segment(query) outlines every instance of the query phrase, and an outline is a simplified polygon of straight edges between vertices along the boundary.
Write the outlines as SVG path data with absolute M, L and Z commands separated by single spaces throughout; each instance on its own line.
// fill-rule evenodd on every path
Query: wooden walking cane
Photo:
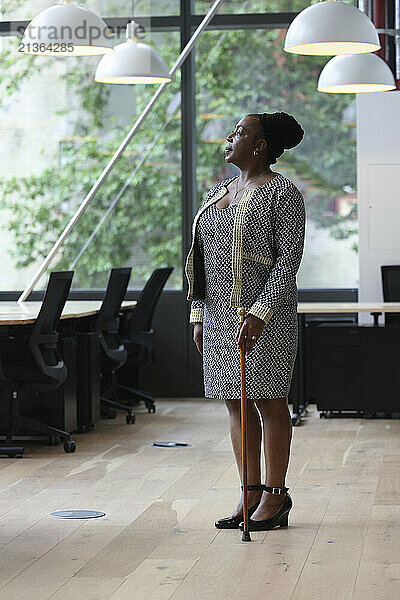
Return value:
M 241 420 L 242 442 L 242 468 L 243 490 L 243 505 L 244 525 L 242 537 L 242 541 L 251 541 L 249 530 L 248 499 L 247 486 L 248 486 L 247 479 L 247 407 L 245 381 L 245 354 L 242 344 L 240 347 L 240 361 L 241 383 Z M 239 307 L 237 312 L 240 317 L 240 326 L 244 323 L 245 307 Z

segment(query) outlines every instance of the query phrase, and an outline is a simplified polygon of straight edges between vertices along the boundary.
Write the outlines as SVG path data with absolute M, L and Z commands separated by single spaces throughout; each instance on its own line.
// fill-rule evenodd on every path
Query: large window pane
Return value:
M 296 12 L 302 10 L 311 4 L 315 4 L 317 0 L 312 1 L 308 0 L 225 0 L 219 8 L 217 13 L 229 14 L 252 13 L 285 12 Z M 212 0 L 195 0 L 195 10 L 196 14 L 201 14 L 207 12 L 213 3 Z M 355 4 L 357 0 L 343 0 Z
M 134 15 L 139 16 L 155 16 L 178 15 L 180 11 L 180 0 L 134 0 Z M 114 16 L 130 16 L 132 13 L 132 0 L 86 0 L 86 5 L 100 14 L 107 17 Z
M 249 30 L 243 31 L 207 31 L 200 40 L 197 54 L 197 99 L 198 165 L 197 174 L 200 203 L 213 183 L 239 173 L 234 165 L 225 164 L 224 155 L 225 139 L 240 118 L 249 113 L 284 111 L 294 115 L 305 130 L 304 140 L 295 149 L 285 152 L 271 168 L 292 179 L 302 192 L 306 202 L 308 220 L 305 253 L 298 277 L 299 287 L 357 287 L 358 283 L 355 117 L 354 95 L 328 94 L 315 91 L 320 71 L 329 58 L 290 55 L 281 50 L 287 30 Z
M 0 11 L 1 19 L 6 21 L 11 20 L 26 20 L 32 18 L 41 11 L 58 3 L 58 0 L 0 0 Z M 126 17 L 132 15 L 132 0 L 81 0 L 76 3 L 93 10 L 103 17 Z M 136 16 L 177 15 L 180 11 L 180 5 L 179 0 L 135 0 L 134 5 L 134 13 Z
M 72 216 L 158 86 L 142 86 L 106 85 L 94 83 L 93 76 L 99 57 L 70 57 L 64 60 L 48 57 L 17 55 L 15 38 L 4 38 L 2 50 L 7 66 L 1 83 L 0 129 L 0 224 L 2 231 L 0 253 L 3 265 L 0 280 L 0 290 L 19 289 L 24 287 Z M 140 288 L 155 268 L 170 265 L 176 267 L 166 285 L 170 289 L 182 289 L 181 253 L 180 78 L 179 74 L 168 87 L 83 216 L 53 262 L 50 268 L 74 268 L 74 288 L 104 288 L 107 281 L 109 270 L 112 266 L 133 265 L 131 286 Z M 144 39 L 162 54 L 168 65 L 172 65 L 179 51 L 179 33 L 153 33 Z M 36 288 L 44 288 L 47 274 Z

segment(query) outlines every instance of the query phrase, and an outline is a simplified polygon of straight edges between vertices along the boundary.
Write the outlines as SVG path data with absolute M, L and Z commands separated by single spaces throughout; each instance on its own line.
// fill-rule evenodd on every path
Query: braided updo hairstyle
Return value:
M 259 120 L 263 130 L 263 133 L 268 145 L 267 154 L 267 165 L 275 164 L 278 157 L 282 155 L 285 149 L 290 149 L 298 145 L 304 137 L 304 131 L 298 122 L 293 116 L 283 112 L 276 112 L 274 113 L 264 113 L 258 114 Z

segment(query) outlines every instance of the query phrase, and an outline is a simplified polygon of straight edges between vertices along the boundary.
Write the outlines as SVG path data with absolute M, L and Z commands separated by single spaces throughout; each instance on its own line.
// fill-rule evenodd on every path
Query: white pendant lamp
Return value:
M 95 81 L 103 83 L 124 84 L 146 84 L 170 82 L 172 78 L 169 73 L 168 67 L 159 53 L 148 45 L 137 41 L 135 34 L 136 23 L 132 20 L 127 26 L 126 33 L 126 42 L 119 44 L 115 47 L 113 52 L 102 57 L 97 67 L 95 75 Z
M 367 54 L 346 55 L 336 56 L 328 61 L 321 72 L 319 79 L 317 88 L 319 92 L 338 93 L 353 93 L 386 91 L 396 89 L 394 77 L 391 70 L 385 61 L 372 52 Z
M 345 2 L 328 0 L 309 6 L 298 14 L 289 26 L 285 40 L 284 50 L 290 53 L 308 55 L 326 55 L 355 54 L 373 52 L 381 48 L 376 29 L 368 16 L 353 5 Z
M 72 4 L 70 0 L 64 0 L 59 4 L 48 8 L 39 13 L 28 25 L 24 33 L 22 40 L 20 52 L 60 57 L 104 54 L 112 51 L 112 33 L 101 17 L 82 6 Z

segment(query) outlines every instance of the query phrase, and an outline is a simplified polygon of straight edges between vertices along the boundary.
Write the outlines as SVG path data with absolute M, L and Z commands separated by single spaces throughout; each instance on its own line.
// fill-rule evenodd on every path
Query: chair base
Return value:
M 131 406 L 123 404 L 117 401 L 101 396 L 101 416 L 103 419 L 116 418 L 116 411 L 111 409 L 123 410 L 127 411 L 126 420 L 127 424 L 133 424 L 135 421 L 135 413 Z
M 10 399 L 10 417 L 0 419 L 0 430 L 3 430 L 6 438 L 6 445 L 0 448 L 0 454 L 5 454 L 11 457 L 24 454 L 24 448 L 21 446 L 13 446 L 13 441 L 16 437 L 40 435 L 47 436 L 50 444 L 57 445 L 62 438 L 64 441 L 64 450 L 69 453 L 75 451 L 76 445 L 75 441 L 71 439 L 71 435 L 67 432 L 19 414 L 18 399 L 18 394 L 14 390 Z M 25 434 L 17 433 L 22 430 Z
M 25 416 L 19 416 L 15 424 L 16 430 L 21 428 L 29 432 L 25 434 L 12 433 L 12 437 L 26 435 L 31 435 L 40 434 L 51 437 L 52 436 L 56 436 L 62 439 L 67 440 L 71 440 L 71 434 L 40 422 Z M 9 425 L 9 420 L 5 418 L 0 420 L 0 429 L 4 430 L 5 426 Z
M 133 404 L 129 402 L 123 402 L 119 400 L 119 392 L 126 392 L 131 395 L 136 402 L 144 401 L 149 412 L 155 412 L 155 404 L 152 395 L 139 389 L 129 387 L 118 383 L 116 375 L 116 370 L 109 372 L 102 372 L 102 380 L 103 384 L 100 398 L 101 400 L 101 414 L 102 418 L 115 418 L 116 414 L 115 410 L 124 410 L 128 413 L 126 417 L 127 424 L 135 422 L 135 414 L 133 410 Z
M 144 392 L 144 391 L 129 387 L 124 385 L 118 384 L 116 389 L 127 392 L 132 395 L 134 399 L 135 399 L 139 402 L 144 401 L 149 413 L 155 413 L 155 405 L 154 400 L 151 394 Z

